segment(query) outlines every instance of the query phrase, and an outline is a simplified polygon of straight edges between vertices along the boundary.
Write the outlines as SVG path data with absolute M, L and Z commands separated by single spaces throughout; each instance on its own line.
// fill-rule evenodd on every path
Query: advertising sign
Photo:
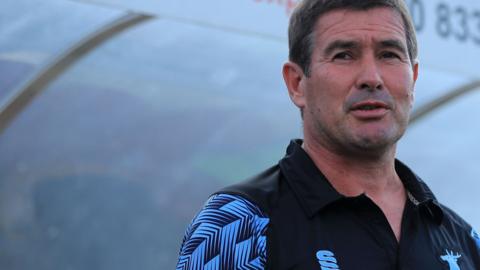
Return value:
M 473 78 L 480 78 L 480 2 L 471 0 L 441 1 L 437 0 L 408 0 L 407 2 L 414 20 L 419 42 L 420 55 L 419 60 L 422 65 L 443 71 L 470 76 Z

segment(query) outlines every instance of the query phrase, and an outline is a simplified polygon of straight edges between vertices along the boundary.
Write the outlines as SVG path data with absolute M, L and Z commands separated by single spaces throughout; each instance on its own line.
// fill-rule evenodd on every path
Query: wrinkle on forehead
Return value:
M 331 11 L 320 17 L 316 24 L 315 33 L 318 42 L 318 38 L 325 35 L 330 35 L 334 36 L 353 31 L 366 32 L 381 32 L 387 35 L 398 35 L 402 37 L 402 41 L 406 42 L 406 36 L 402 18 L 400 14 L 391 8 L 385 7 L 381 7 L 379 8 L 374 8 L 363 11 L 351 10 L 344 9 Z

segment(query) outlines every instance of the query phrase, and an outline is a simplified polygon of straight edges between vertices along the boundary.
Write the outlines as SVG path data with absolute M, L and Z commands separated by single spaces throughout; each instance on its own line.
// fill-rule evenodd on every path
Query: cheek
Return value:
M 414 97 L 414 93 L 413 89 L 414 85 L 413 78 L 413 74 L 410 72 L 406 72 L 402 73 L 395 73 L 398 75 L 387 80 L 391 83 L 387 87 L 391 92 L 391 93 L 397 101 L 403 103 L 413 105 Z M 399 76 L 398 74 L 404 74 Z
M 327 81 L 322 80 L 321 84 L 319 83 L 310 88 L 310 90 L 306 98 L 306 102 L 311 111 L 315 111 L 319 113 L 327 116 L 333 113 L 335 109 L 342 105 L 340 101 L 339 103 L 338 91 L 336 86 Z
M 325 117 L 329 117 L 343 113 L 345 102 L 354 84 L 355 77 L 352 72 L 351 68 L 347 69 L 329 66 L 326 65 L 313 69 L 311 77 L 308 83 L 308 93 L 306 93 L 306 103 L 311 107 L 310 110 L 320 112 Z
M 403 111 L 407 113 L 408 112 L 412 109 L 413 105 L 413 92 L 409 90 L 403 89 L 400 92 L 395 95 L 394 94 L 395 103 L 396 101 L 397 110 L 399 110 Z
M 398 116 L 396 117 L 403 117 L 409 116 L 413 108 L 413 94 L 411 91 L 408 93 L 404 92 L 401 96 L 397 97 L 395 97 L 396 101 L 396 109 Z
M 410 103 L 410 108 L 413 107 L 414 99 L 415 99 L 414 97 L 414 93 L 413 89 L 409 91 L 408 95 L 408 99 Z
M 343 95 L 346 95 L 346 91 L 347 93 L 351 87 L 351 83 L 345 74 L 340 74 L 336 72 L 330 70 L 326 70 L 326 71 L 318 75 L 317 76 L 314 81 L 315 82 L 312 88 L 316 89 L 316 96 L 323 99 L 328 99 L 332 102 L 336 102 L 334 101 L 338 99 Z

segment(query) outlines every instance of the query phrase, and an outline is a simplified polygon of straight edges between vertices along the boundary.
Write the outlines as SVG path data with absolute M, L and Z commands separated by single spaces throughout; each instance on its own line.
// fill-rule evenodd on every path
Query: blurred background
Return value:
M 242 180 L 277 162 L 281 158 L 290 139 L 302 136 L 299 113 L 289 100 L 281 75 L 281 67 L 288 55 L 286 36 L 288 17 L 297 0 L 202 0 L 84 0 L 3 0 L 0 4 L 0 269 L 72 270 L 77 269 L 174 269 L 183 234 L 190 221 L 211 193 L 223 186 Z M 416 106 L 410 128 L 399 145 L 398 156 L 418 173 L 431 187 L 441 202 L 453 208 L 479 230 L 480 152 L 480 86 L 478 73 L 480 60 L 480 2 L 465 0 L 461 1 L 409 0 L 408 4 L 414 18 L 419 37 L 421 70 L 416 89 Z

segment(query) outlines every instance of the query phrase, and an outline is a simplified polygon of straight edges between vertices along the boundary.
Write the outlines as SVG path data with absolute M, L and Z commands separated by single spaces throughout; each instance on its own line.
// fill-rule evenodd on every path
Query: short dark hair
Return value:
M 322 15 L 330 11 L 339 9 L 358 10 L 366 10 L 378 7 L 388 7 L 398 12 L 401 16 L 404 24 L 408 53 L 413 66 L 418 54 L 417 42 L 414 25 L 406 4 L 403 0 L 303 0 L 297 5 L 292 14 L 290 19 L 288 32 L 289 42 L 289 60 L 299 65 L 307 77 L 310 73 L 311 56 L 313 49 L 315 36 L 314 34 L 315 24 Z

